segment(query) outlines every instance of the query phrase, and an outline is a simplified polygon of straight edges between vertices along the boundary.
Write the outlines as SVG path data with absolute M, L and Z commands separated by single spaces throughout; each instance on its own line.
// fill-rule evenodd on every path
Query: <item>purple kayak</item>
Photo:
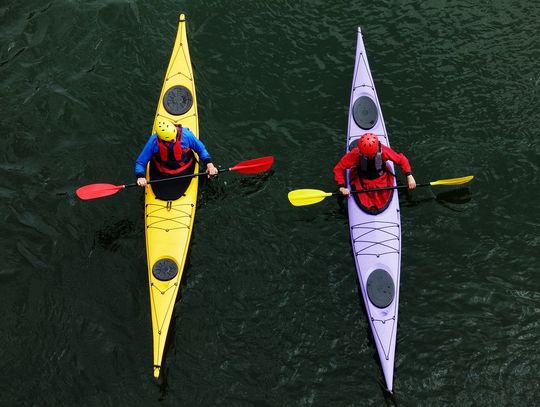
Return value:
M 398 316 L 401 252 L 400 212 L 397 190 L 392 190 L 386 206 L 377 214 L 360 207 L 358 198 L 350 197 L 348 201 L 348 212 L 351 240 L 357 273 L 367 314 L 382 367 L 387 389 L 392 393 L 393 387 L 393 377 Z M 365 133 L 375 133 L 383 144 L 390 146 L 377 94 L 369 66 L 360 28 L 358 27 L 356 56 L 349 112 L 347 143 L 347 152 L 356 145 L 358 139 Z M 395 174 L 392 162 L 388 162 L 391 171 Z

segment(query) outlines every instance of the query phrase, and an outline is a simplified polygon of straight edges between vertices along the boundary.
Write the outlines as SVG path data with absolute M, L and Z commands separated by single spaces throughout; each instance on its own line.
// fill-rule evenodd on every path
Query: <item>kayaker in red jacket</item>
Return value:
M 345 196 L 350 195 L 350 191 L 346 186 L 345 171 L 350 169 L 350 184 L 355 186 L 358 189 L 368 189 L 388 186 L 392 185 L 394 174 L 392 174 L 386 164 L 388 160 L 400 166 L 406 176 L 408 189 L 414 189 L 416 186 L 416 182 L 413 176 L 410 164 L 405 155 L 396 152 L 392 149 L 382 144 L 374 133 L 366 133 L 358 140 L 358 146 L 354 148 L 342 157 L 333 170 L 335 180 L 339 187 L 339 191 Z M 368 195 L 364 198 L 370 199 L 374 202 L 374 206 L 381 206 L 389 195 L 390 191 L 381 191 L 379 192 L 358 194 L 361 195 Z

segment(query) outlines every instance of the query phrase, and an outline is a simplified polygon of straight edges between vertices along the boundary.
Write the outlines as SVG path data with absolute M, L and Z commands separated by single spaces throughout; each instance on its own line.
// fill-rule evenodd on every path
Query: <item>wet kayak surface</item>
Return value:
M 0 119 L 2 244 L 0 346 L 3 350 L 0 390 L 7 405 L 185 405 L 197 406 L 459 405 L 533 405 L 540 396 L 537 378 L 539 329 L 538 324 L 540 223 L 536 214 L 540 174 L 537 136 L 540 76 L 537 65 L 540 5 L 454 3 L 450 5 L 411 2 L 393 4 L 306 2 L 249 2 L 234 10 L 224 1 L 173 4 L 132 2 L 42 3 L 30 1 L 0 7 L 2 112 Z M 152 380 L 152 342 L 144 234 L 144 196 L 138 188 L 125 189 L 110 197 L 82 202 L 73 195 L 78 186 L 100 182 L 117 184 L 134 183 L 134 161 L 147 139 L 170 55 L 180 11 L 186 13 L 199 110 L 199 135 L 217 164 L 227 167 L 248 159 L 270 155 L 277 157 L 271 172 L 256 175 L 224 173 L 216 181 L 201 181 L 197 213 L 188 258 L 170 329 L 161 382 Z M 332 168 L 343 153 L 358 25 L 368 40 L 365 44 L 392 148 L 409 156 L 417 183 L 475 174 L 474 182 L 460 187 L 436 186 L 400 194 L 402 247 L 399 313 L 393 399 L 383 392 L 383 378 L 358 285 L 351 249 L 346 211 L 334 197 L 300 209 L 289 204 L 286 193 L 299 187 L 333 191 Z

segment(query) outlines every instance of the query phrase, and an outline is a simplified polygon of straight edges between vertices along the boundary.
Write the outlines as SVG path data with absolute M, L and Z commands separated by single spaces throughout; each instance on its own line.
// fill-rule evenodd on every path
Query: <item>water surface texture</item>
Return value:
M 3 406 L 476 406 L 533 405 L 539 401 L 540 282 L 539 271 L 540 99 L 540 3 L 517 1 L 261 1 L 192 0 L 6 1 L 0 5 L 0 152 L 1 259 L 0 274 L 0 391 Z M 185 277 L 173 318 L 161 383 L 152 378 L 152 342 L 145 249 L 142 190 L 130 189 L 108 198 L 82 202 L 73 195 L 77 186 L 98 182 L 121 184 L 133 182 L 133 164 L 150 131 L 180 12 L 186 13 L 199 103 L 201 137 L 218 165 L 229 166 L 246 159 L 274 154 L 276 162 L 270 173 L 252 176 L 229 173 L 203 185 Z M 409 157 L 418 183 L 475 174 L 475 181 L 463 188 L 433 187 L 402 194 L 402 261 L 400 315 L 393 398 L 384 393 L 382 374 L 361 299 L 350 246 L 346 211 L 331 197 L 316 205 L 296 209 L 287 202 L 287 191 L 298 188 L 335 189 L 331 169 L 344 152 L 357 26 L 361 26 L 392 146 Z

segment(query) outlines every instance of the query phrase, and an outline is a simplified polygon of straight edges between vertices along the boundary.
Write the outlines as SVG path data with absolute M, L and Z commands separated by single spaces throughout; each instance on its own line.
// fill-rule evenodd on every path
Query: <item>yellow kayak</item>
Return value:
M 176 199 L 158 199 L 154 184 L 145 190 L 145 228 L 150 300 L 153 336 L 153 375 L 159 379 L 166 340 L 189 246 L 195 216 L 198 187 L 198 177 L 192 177 L 183 195 Z M 158 105 L 153 128 L 155 134 L 157 119 L 163 117 L 190 129 L 199 138 L 199 132 L 197 106 L 194 80 L 187 40 L 185 15 L 181 14 L 179 18 L 178 30 L 172 54 L 165 77 Z M 198 172 L 197 162 L 192 168 L 193 172 Z M 150 179 L 151 172 L 147 170 L 147 178 Z

